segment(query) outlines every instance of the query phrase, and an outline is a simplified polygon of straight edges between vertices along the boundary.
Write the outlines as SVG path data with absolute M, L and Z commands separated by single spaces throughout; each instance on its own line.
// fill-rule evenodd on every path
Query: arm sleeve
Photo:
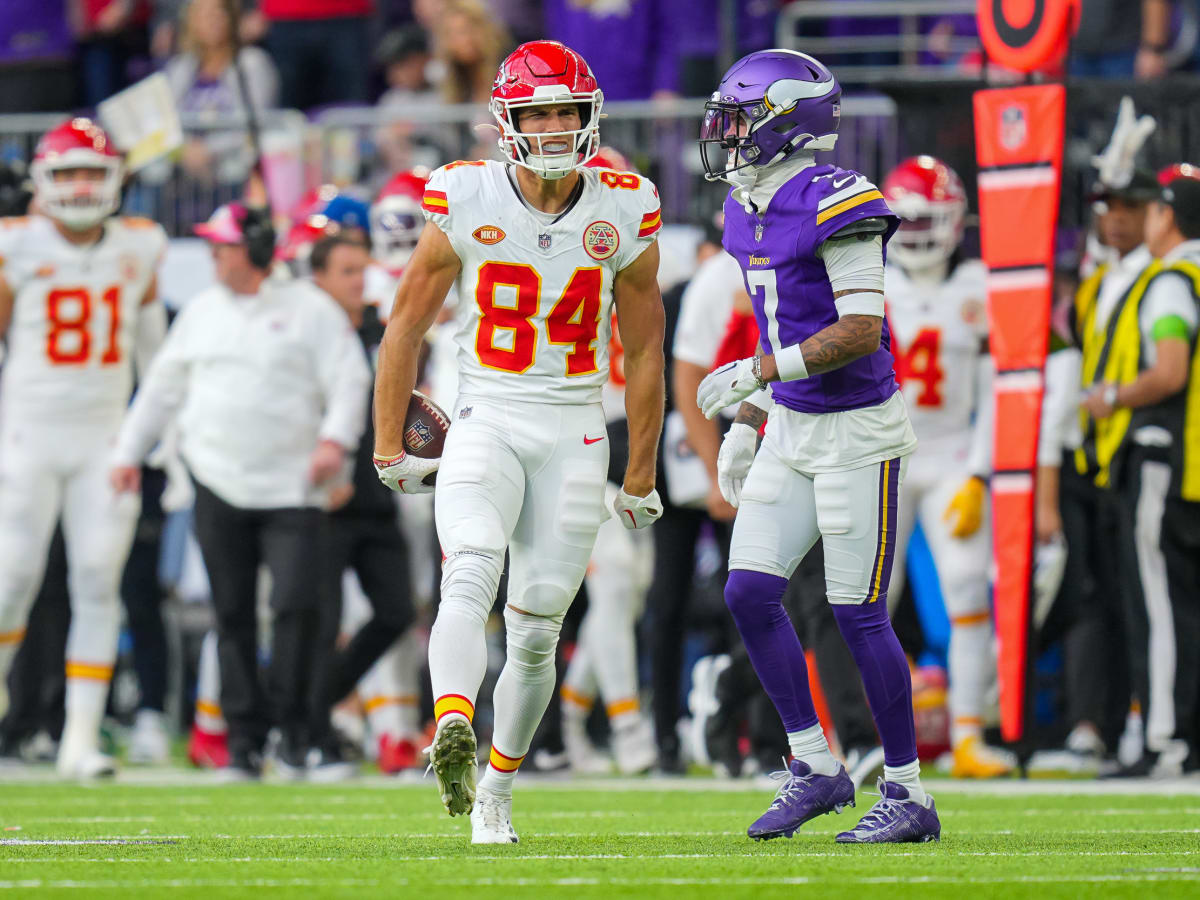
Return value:
M 976 361 L 975 406 L 975 416 L 968 455 L 968 465 L 970 473 L 985 478 L 991 477 L 993 455 L 994 411 L 993 384 L 995 367 L 991 355 L 983 352 Z
M 185 310 L 179 316 L 149 366 L 122 424 L 113 453 L 113 462 L 126 465 L 137 465 L 145 458 L 185 400 L 189 373 L 188 338 L 189 322 L 193 319 Z
M 345 314 L 332 301 L 322 297 L 321 304 L 325 306 L 317 317 L 313 331 L 314 348 L 317 355 L 317 372 L 325 399 L 325 414 L 319 430 L 320 438 L 334 441 L 348 450 L 356 448 L 365 428 L 367 408 L 366 400 L 371 384 L 371 376 L 361 344 Z
M 884 267 L 882 234 L 866 239 L 856 237 L 828 239 L 818 247 L 817 256 L 823 260 L 831 287 L 835 293 L 842 290 L 855 292 L 834 300 L 839 317 L 852 314 L 884 316 Z
M 1039 466 L 1058 466 L 1061 462 L 1063 449 L 1072 418 L 1078 409 L 1081 359 L 1081 353 L 1073 347 L 1063 349 L 1048 355 L 1044 371 L 1044 390 L 1037 460 Z
M 152 360 L 164 340 L 167 330 L 167 319 L 165 307 L 160 300 L 156 299 L 139 307 L 134 347 L 134 359 L 136 371 L 140 377 L 144 377 L 149 371 Z

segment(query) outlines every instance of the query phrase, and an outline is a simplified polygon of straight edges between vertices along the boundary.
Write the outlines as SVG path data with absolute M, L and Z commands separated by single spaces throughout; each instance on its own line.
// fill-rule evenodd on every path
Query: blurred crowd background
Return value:
M 122 211 L 159 221 L 172 239 L 160 275 L 160 292 L 174 310 L 214 280 L 208 253 L 191 228 L 246 192 L 257 154 L 246 125 L 257 123 L 264 195 L 276 225 L 279 261 L 306 277 L 313 245 L 330 233 L 354 233 L 372 242 L 370 205 L 397 173 L 426 171 L 456 159 L 498 158 L 486 104 L 498 63 L 518 42 L 538 38 L 561 39 L 590 62 L 606 97 L 602 141 L 658 185 L 664 206 L 662 285 L 669 314 L 676 318 L 691 278 L 719 249 L 719 210 L 726 188 L 703 181 L 695 142 L 703 103 L 729 62 L 768 45 L 803 49 L 831 65 L 846 91 L 836 162 L 879 181 L 901 158 L 933 153 L 960 173 L 975 211 L 975 171 L 971 93 L 983 85 L 1017 83 L 1017 75 L 984 64 L 975 27 L 975 0 L 844 2 L 833 0 L 66 0 L 0 0 L 0 160 L 9 170 L 0 197 L 17 197 L 40 134 L 158 70 L 166 75 L 187 136 L 178 157 L 143 168 L 126 186 Z M 734 511 L 711 492 L 686 509 L 670 543 L 655 537 L 655 570 L 644 579 L 639 651 L 644 703 L 656 726 L 653 760 L 622 768 L 683 772 L 689 763 L 714 764 L 729 775 L 775 768 L 783 740 L 768 711 L 743 710 L 738 685 L 716 686 L 738 641 L 722 600 L 725 542 Z M 1059 295 L 1070 305 L 1093 218 L 1091 157 L 1109 140 L 1119 96 L 1127 94 L 1159 124 L 1142 152 L 1150 169 L 1200 159 L 1200 18 L 1196 3 L 1185 0 L 1083 0 L 1080 27 L 1063 71 L 1044 73 L 1067 80 L 1068 109 L 1058 263 Z M 219 763 L 220 699 L 197 678 L 210 621 L 205 573 L 191 534 L 189 497 L 170 494 L 170 474 L 147 468 L 143 518 L 124 592 L 134 595 L 110 702 L 110 732 L 117 747 L 136 736 L 139 709 L 157 713 L 138 759 L 155 763 L 179 756 L 178 741 L 191 734 L 196 765 Z M 14 706 L 0 727 L 0 754 L 27 759 L 51 758 L 62 720 L 61 651 L 68 612 L 61 546 L 56 548 L 33 618 L 51 636 L 23 656 L 25 686 L 14 686 Z M 923 755 L 934 760 L 948 748 L 945 666 L 949 629 L 929 555 L 918 537 L 909 553 L 910 578 L 896 614 L 897 629 L 912 660 Z M 429 509 L 406 501 L 397 511 L 409 549 L 416 625 L 398 647 L 410 666 L 421 666 L 423 636 L 437 602 L 438 560 Z M 1039 647 L 1029 750 L 1063 746 L 1071 731 L 1059 644 L 1048 639 Z M 351 698 L 334 718 L 344 737 L 371 757 L 380 752 L 368 715 L 382 704 L 406 706 L 402 738 L 416 748 L 431 712 L 426 682 L 410 695 Z M 543 769 L 567 767 L 558 703 L 553 705 L 532 758 Z M 571 612 L 561 649 L 564 667 L 572 652 L 571 635 L 587 609 L 586 590 Z M 601 711 L 585 722 L 591 740 L 604 747 L 606 725 Z M 798 593 L 820 597 L 820 576 L 800 571 Z M 1114 740 L 1083 755 L 1090 764 L 1119 753 Z M 979 237 L 969 214 L 963 252 L 976 255 Z M 386 312 L 390 301 L 366 284 L 367 299 Z M 501 663 L 503 640 L 495 637 L 492 673 Z M 422 765 L 409 753 L 392 770 Z M 147 669 L 137 659 L 149 653 L 159 660 Z M 1112 715 L 1125 722 L 1126 696 Z

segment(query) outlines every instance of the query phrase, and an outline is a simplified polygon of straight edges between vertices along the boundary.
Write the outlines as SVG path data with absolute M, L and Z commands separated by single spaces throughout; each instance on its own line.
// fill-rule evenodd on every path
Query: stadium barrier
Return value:
M 324 182 L 349 187 L 368 200 L 393 172 L 422 164 L 431 168 L 456 159 L 495 154 L 495 136 L 490 115 L 480 106 L 419 103 L 390 107 L 332 108 L 310 118 L 295 110 L 272 110 L 261 117 L 261 141 L 272 204 L 277 212 L 289 213 L 304 194 Z M 206 218 L 216 206 L 241 195 L 252 162 L 244 121 L 183 115 L 186 145 L 178 161 L 154 163 L 134 176 L 127 187 L 123 211 L 156 219 L 174 236 L 189 235 L 193 224 Z M 664 219 L 672 223 L 703 224 L 717 211 L 728 188 L 704 181 L 696 142 L 704 100 L 680 100 L 607 103 L 601 134 L 604 143 L 621 151 L 635 167 L 656 181 L 663 199 Z M 885 172 L 901 156 L 895 102 L 885 96 L 845 98 L 839 144 L 831 159 L 841 165 L 875 174 Z M 65 119 L 67 114 L 0 115 L 0 160 L 30 161 L 39 136 Z

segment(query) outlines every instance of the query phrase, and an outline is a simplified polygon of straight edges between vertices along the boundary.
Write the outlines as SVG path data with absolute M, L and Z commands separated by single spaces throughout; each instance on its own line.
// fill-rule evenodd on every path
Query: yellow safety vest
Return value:
M 1182 421 L 1177 429 L 1173 429 L 1172 466 L 1173 493 L 1189 501 L 1200 502 L 1200 339 L 1194 336 L 1187 383 L 1184 394 Z M 1200 310 L 1200 265 L 1190 259 L 1181 259 L 1164 268 L 1164 272 L 1179 272 L 1189 280 L 1194 300 Z
M 1140 303 L 1153 277 L 1163 269 L 1161 263 L 1155 259 L 1141 272 L 1112 311 L 1108 320 L 1101 328 L 1096 321 L 1098 294 L 1108 266 L 1101 266 L 1080 287 L 1075 302 L 1076 328 L 1082 355 L 1081 385 L 1086 392 L 1099 383 L 1129 384 L 1136 380 L 1141 366 L 1141 336 L 1138 317 Z M 1075 453 L 1076 470 L 1082 475 L 1093 475 L 1095 485 L 1106 488 L 1112 485 L 1112 465 L 1123 445 L 1134 412 L 1129 408 L 1119 408 L 1109 416 L 1095 421 L 1081 405 L 1079 419 L 1084 441 Z

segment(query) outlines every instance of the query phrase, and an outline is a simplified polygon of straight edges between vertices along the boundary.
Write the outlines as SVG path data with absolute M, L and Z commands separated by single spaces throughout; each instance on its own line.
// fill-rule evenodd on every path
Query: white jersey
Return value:
M 888 264 L 885 276 L 886 307 L 897 379 L 904 395 L 913 429 L 921 443 L 969 445 L 979 401 L 981 357 L 987 333 L 986 302 L 986 266 L 976 259 L 960 263 L 946 279 L 936 284 L 914 282 L 899 265 Z
M 66 241 L 49 218 L 37 216 L 0 220 L 0 272 L 14 297 L 12 316 L 7 332 L 8 355 L 0 377 L 0 401 L 6 418 L 22 421 L 65 422 L 120 420 L 129 401 L 133 382 L 133 353 L 139 315 L 168 242 L 163 228 L 150 220 L 124 217 L 107 220 L 101 240 L 83 248 Z
M 609 346 L 615 273 L 631 264 L 654 240 L 661 227 L 657 191 L 650 181 L 634 174 L 589 168 L 582 170 L 579 195 L 565 211 L 553 216 L 533 210 L 524 200 L 507 165 L 493 161 L 455 162 L 432 173 L 422 203 L 426 217 L 446 234 L 463 265 L 457 284 L 461 300 L 455 319 L 461 394 L 547 403 L 599 403 L 603 386 L 609 377 Z

